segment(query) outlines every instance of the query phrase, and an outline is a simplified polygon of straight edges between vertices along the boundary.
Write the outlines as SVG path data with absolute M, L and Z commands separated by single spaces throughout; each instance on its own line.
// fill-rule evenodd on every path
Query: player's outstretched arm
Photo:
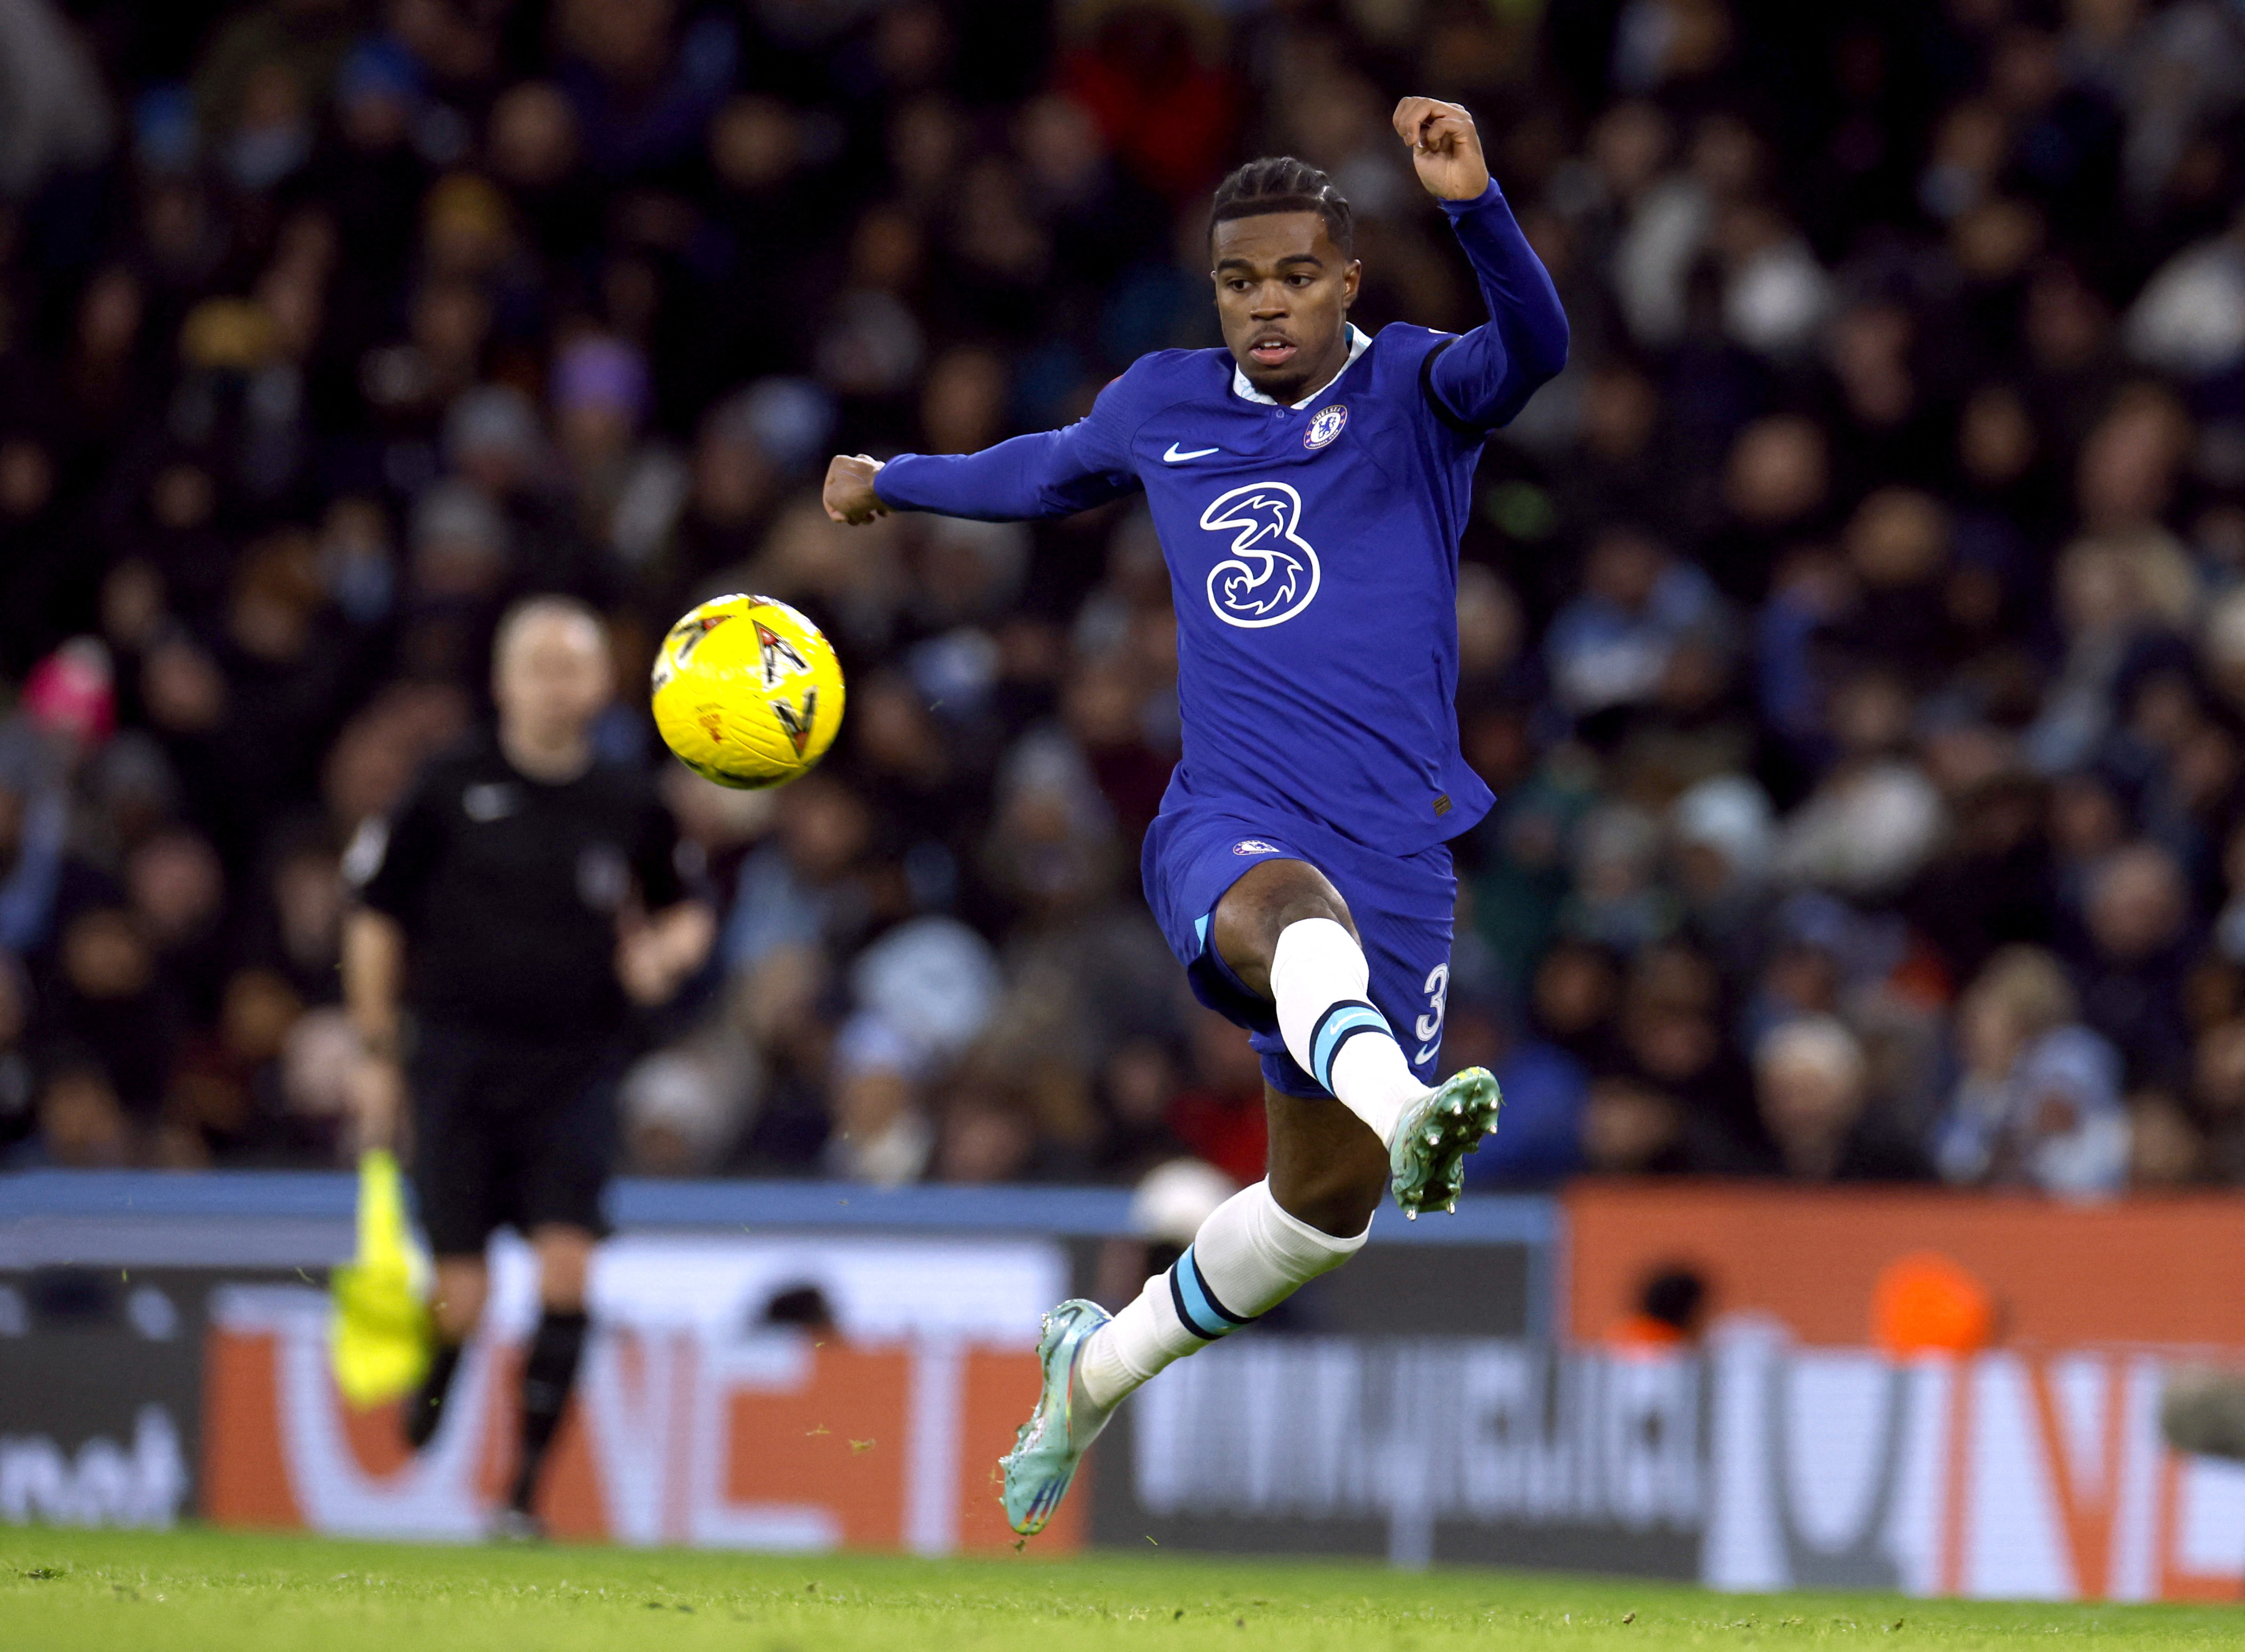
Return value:
M 1393 125 L 1410 150 L 1415 171 L 1425 187 L 1441 201 L 1475 270 L 1491 320 L 1443 351 L 1431 369 L 1430 389 L 1454 420 L 1477 429 L 1490 429 L 1509 421 L 1535 390 L 1564 367 L 1569 339 L 1568 320 L 1550 280 L 1491 178 L 1472 117 L 1462 106 L 1425 97 L 1406 97 L 1395 108 Z
M 858 526 L 892 510 L 915 510 L 986 520 L 1014 520 L 1064 516 L 1136 491 L 1139 485 L 1131 467 L 1126 408 L 1128 373 L 1102 390 L 1087 417 L 1062 429 L 1015 438 L 975 453 L 960 455 L 904 454 L 884 464 L 864 455 L 838 456 L 831 462 L 823 497 L 826 512 L 834 521 Z

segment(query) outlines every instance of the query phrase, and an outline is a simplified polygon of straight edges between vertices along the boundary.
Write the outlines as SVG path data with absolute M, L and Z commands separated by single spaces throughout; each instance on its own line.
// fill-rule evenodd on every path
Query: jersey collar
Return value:
M 1303 411 L 1331 388 L 1372 343 L 1370 337 L 1349 323 L 1345 323 L 1349 336 L 1348 355 L 1342 367 L 1332 378 L 1300 400 L 1290 405 L 1293 411 Z M 1279 405 L 1272 397 L 1255 390 L 1235 362 L 1232 385 L 1233 393 L 1248 401 L 1269 406 Z

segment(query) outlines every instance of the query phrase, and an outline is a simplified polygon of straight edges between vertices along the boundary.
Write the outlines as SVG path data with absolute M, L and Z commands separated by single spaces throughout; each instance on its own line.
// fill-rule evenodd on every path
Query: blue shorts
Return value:
M 1256 820 L 1196 803 L 1161 813 L 1148 831 L 1142 856 L 1142 877 L 1148 901 L 1198 1001 L 1247 1030 L 1268 1083 L 1285 1094 L 1315 1098 L 1329 1093 L 1287 1053 L 1272 1002 L 1248 990 L 1217 954 L 1209 933 L 1215 908 L 1235 881 L 1255 866 L 1277 858 L 1303 860 L 1319 869 L 1340 892 L 1359 931 L 1370 966 L 1370 998 L 1387 1020 L 1414 1070 L 1431 1084 L 1436 1073 L 1447 1001 L 1456 892 L 1451 854 L 1446 844 L 1404 856 L 1373 851 L 1312 823 L 1276 815 Z

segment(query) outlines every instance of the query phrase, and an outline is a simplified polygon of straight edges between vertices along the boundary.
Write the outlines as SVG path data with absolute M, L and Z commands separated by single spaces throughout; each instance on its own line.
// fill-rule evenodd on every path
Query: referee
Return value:
M 520 603 L 500 622 L 492 648 L 496 727 L 429 763 L 392 819 L 363 827 L 346 861 L 360 900 L 347 924 L 343 966 L 348 1006 L 364 1047 L 360 1091 L 370 1145 L 389 1140 L 410 1097 L 414 1187 L 435 1261 L 435 1358 L 421 1390 L 408 1401 L 404 1428 L 417 1450 L 434 1436 L 463 1343 L 479 1319 L 486 1295 L 485 1241 L 502 1225 L 523 1233 L 538 1254 L 542 1312 L 522 1377 L 520 1455 L 510 1502 L 493 1524 L 499 1534 L 535 1535 L 540 1528 L 531 1511 L 540 1465 L 569 1397 L 586 1336 L 586 1280 L 618 1137 L 615 1091 L 631 1006 L 667 1001 L 707 957 L 716 927 L 710 907 L 688 894 L 675 867 L 676 826 L 641 773 L 595 760 L 589 730 L 614 690 L 607 635 L 597 615 L 573 599 L 540 595 Z

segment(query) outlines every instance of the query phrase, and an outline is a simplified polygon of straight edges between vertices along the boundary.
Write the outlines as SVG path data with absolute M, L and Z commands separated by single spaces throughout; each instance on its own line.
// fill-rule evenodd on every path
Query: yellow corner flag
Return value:
M 425 1297 L 431 1265 L 406 1224 L 400 1168 L 390 1152 L 376 1149 L 360 1155 L 356 1249 L 354 1261 L 332 1271 L 329 1336 L 332 1363 L 338 1387 L 351 1405 L 363 1409 L 402 1397 L 420 1383 L 430 1361 L 430 1341 Z

